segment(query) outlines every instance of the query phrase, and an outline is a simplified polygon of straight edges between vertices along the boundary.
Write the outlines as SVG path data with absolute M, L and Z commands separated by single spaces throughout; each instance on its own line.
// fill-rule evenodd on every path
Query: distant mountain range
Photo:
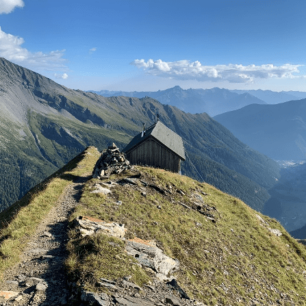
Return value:
M 306 99 L 293 101 L 272 105 L 250 105 L 238 110 L 222 114 L 213 118 L 227 128 L 240 140 L 256 150 L 276 160 L 301 160 L 306 159 Z
M 268 90 L 233 90 L 231 91 L 240 94 L 247 93 L 258 98 L 259 99 L 267 103 L 268 104 L 276 104 L 293 100 L 304 99 L 306 98 L 306 92 L 292 91 L 287 91 L 276 92 Z
M 95 94 L 66 88 L 40 75 L 1 58 L 0 63 L 0 123 L 1 127 L 0 142 L 0 207 L 7 207 L 40 181 L 65 164 L 88 145 L 94 145 L 101 150 L 114 141 L 122 149 L 136 133 L 140 131 L 143 121 L 147 126 L 153 123 L 158 112 L 161 121 L 183 138 L 187 154 L 187 159 L 182 168 L 183 174 L 211 184 L 224 191 L 240 198 L 255 209 L 261 210 L 269 197 L 267 190 L 273 186 L 279 176 L 279 167 L 274 161 L 251 149 L 234 137 L 232 133 L 206 114 L 188 114 L 173 106 L 165 105 L 149 97 L 140 99 L 133 97 L 112 97 L 108 98 Z
M 265 102 L 247 93 L 238 94 L 225 89 L 216 88 L 203 90 L 204 89 L 189 89 L 185 90 L 178 86 L 168 89 L 155 92 L 142 92 L 104 91 L 92 91 L 98 94 L 106 97 L 117 96 L 125 96 L 142 98 L 147 96 L 157 100 L 163 104 L 172 105 L 186 112 L 193 113 L 201 113 L 205 112 L 211 116 L 214 116 L 218 114 L 237 109 L 250 104 L 265 104 Z
M 217 88 L 207 89 L 189 89 L 185 90 L 178 86 L 164 90 L 161 90 L 153 92 L 138 92 L 110 91 L 106 90 L 96 91 L 90 91 L 106 97 L 117 96 L 123 96 L 143 98 L 144 97 L 151 97 L 164 104 L 175 106 L 186 112 L 195 113 L 207 112 L 210 116 L 215 116 L 229 111 L 236 110 L 251 104 L 274 104 L 294 100 L 306 98 L 306 92 L 291 91 L 285 92 L 275 92 L 267 90 L 230 90 Z

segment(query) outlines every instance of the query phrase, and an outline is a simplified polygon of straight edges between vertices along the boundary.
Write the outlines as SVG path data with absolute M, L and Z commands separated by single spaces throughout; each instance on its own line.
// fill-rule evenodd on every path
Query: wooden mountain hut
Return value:
M 181 160 L 185 161 L 185 153 L 182 138 L 158 120 L 157 122 L 134 137 L 128 145 L 123 150 L 126 154 L 128 159 L 132 164 L 139 165 L 146 165 L 167 170 L 174 172 L 180 172 L 181 168 Z

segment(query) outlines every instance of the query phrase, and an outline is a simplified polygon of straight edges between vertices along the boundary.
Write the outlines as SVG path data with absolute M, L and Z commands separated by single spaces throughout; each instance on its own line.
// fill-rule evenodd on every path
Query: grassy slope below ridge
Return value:
M 183 164 L 183 169 L 188 169 L 188 172 L 192 174 L 191 177 L 196 177 L 200 176 L 201 181 L 207 182 L 226 193 L 234 195 L 250 205 L 254 209 L 261 211 L 265 202 L 270 198 L 270 196 L 267 190 L 258 184 L 246 177 L 238 173 L 223 166 L 223 165 L 208 159 L 204 160 L 198 155 L 193 153 L 189 153 L 189 159 L 193 162 Z M 235 192 L 232 192 L 234 188 Z
M 259 214 L 239 200 L 205 183 L 200 183 L 188 177 L 153 168 L 136 167 L 136 171 L 111 176 L 110 180 L 115 182 L 125 177 L 139 174 L 142 181 L 151 182 L 164 189 L 173 190 L 171 195 L 162 195 L 154 189 L 146 188 L 146 197 L 142 196 L 143 185 L 138 181 L 137 186 L 127 185 L 114 187 L 111 194 L 107 196 L 91 193 L 93 186 L 101 181 L 92 179 L 86 183 L 80 203 L 69 220 L 81 215 L 124 224 L 127 229 L 126 238 L 130 239 L 136 237 L 146 240 L 155 240 L 157 244 L 167 255 L 180 261 L 180 269 L 175 275 L 180 285 L 191 297 L 210 305 L 251 305 L 256 300 L 263 305 L 274 304 L 280 299 L 286 305 L 305 305 L 306 299 L 305 291 L 306 281 L 304 272 L 306 268 L 306 255 L 305 248 L 291 237 L 278 222 L 260 214 L 265 223 L 255 216 Z M 151 278 L 151 274 L 135 264 L 135 260 L 124 252 L 124 241 L 101 234 L 83 238 L 79 237 L 77 231 L 71 229 L 69 246 L 70 256 L 66 262 L 71 279 L 91 290 L 100 291 L 101 287 L 94 286 L 101 276 L 112 281 L 130 274 L 132 281 L 140 285 L 147 283 Z M 206 205 L 211 207 L 217 221 L 215 224 L 195 210 L 188 210 L 178 203 L 182 202 L 191 206 L 192 198 L 194 193 L 201 195 Z M 278 237 L 271 233 L 268 228 L 279 229 L 283 235 Z M 184 190 L 185 196 L 175 191 L 179 189 Z M 123 201 L 121 206 L 116 205 L 115 201 Z M 202 192 L 209 194 L 203 197 Z
M 25 196 L 5 210 L 0 213 L 0 279 L 5 270 L 18 262 L 20 254 L 22 253 L 26 243 L 34 232 L 38 225 L 56 203 L 68 184 L 74 179 L 78 177 L 90 174 L 92 170 L 92 164 L 94 164 L 99 156 L 99 152 L 92 146 L 77 156 L 66 165 L 51 176 L 30 190 Z

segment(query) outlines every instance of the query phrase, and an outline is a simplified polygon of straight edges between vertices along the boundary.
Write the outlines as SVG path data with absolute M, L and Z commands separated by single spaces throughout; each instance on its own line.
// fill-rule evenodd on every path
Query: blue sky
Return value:
M 75 0 L 0 0 L 0 56 L 38 72 L 70 88 L 86 90 L 92 89 L 97 90 L 107 89 L 132 91 L 165 89 L 177 85 L 186 88 L 205 88 L 220 87 L 232 89 L 248 89 L 295 90 L 306 91 L 306 62 L 305 58 L 306 40 L 306 0 L 174 0 L 89 0 L 85 1 Z

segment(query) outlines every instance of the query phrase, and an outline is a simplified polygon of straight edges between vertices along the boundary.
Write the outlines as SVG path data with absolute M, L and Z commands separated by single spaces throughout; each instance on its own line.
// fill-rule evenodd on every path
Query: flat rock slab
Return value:
M 11 281 L 9 280 L 5 282 L 7 284 L 13 286 L 17 286 L 20 284 L 16 281 Z
M 24 298 L 20 295 L 18 296 L 13 300 L 19 302 L 20 301 Z
M 162 250 L 155 246 L 153 246 L 147 243 L 140 242 L 133 240 L 128 240 L 126 246 L 126 250 L 128 254 L 134 256 L 138 262 L 142 265 L 150 268 L 154 270 L 159 274 L 161 274 L 167 277 L 169 273 L 173 272 L 178 269 L 179 265 L 179 261 L 171 258 L 165 255 Z
M 40 283 L 44 283 L 44 284 L 46 283 L 44 279 L 40 278 L 32 277 L 28 277 L 30 278 L 27 278 L 25 282 L 29 285 L 28 286 L 38 285 Z
M 266 224 L 264 225 L 268 225 L 268 224 L 262 217 L 257 214 L 255 214 L 255 215 L 261 223 Z
M 155 304 L 151 302 L 144 299 L 131 297 L 128 297 L 124 298 L 115 298 L 115 301 L 116 305 L 123 306 L 154 306 Z
M 100 184 L 95 184 L 94 186 L 95 190 L 94 190 L 89 193 L 97 193 L 106 195 L 110 193 L 112 193 L 110 192 L 112 191 L 107 188 L 102 187 Z
M 46 231 L 42 233 L 44 234 L 40 235 L 43 237 L 49 237 L 50 238 L 54 236 L 50 233 Z
M 172 296 L 166 296 L 165 299 L 166 303 L 167 303 L 174 306 L 181 306 L 180 302 L 179 301 L 176 297 Z
M 116 183 L 125 184 L 137 185 L 137 183 L 138 179 L 134 178 L 125 178 L 123 179 L 120 181 Z
M 201 202 L 199 203 L 204 203 L 204 201 L 201 195 L 197 193 L 193 193 L 192 196 L 195 200 Z
M 128 287 L 136 289 L 140 291 L 142 290 L 140 287 L 133 283 L 123 280 L 122 283 L 123 287 L 128 288 Z
M 110 181 L 109 182 L 101 183 L 101 186 L 104 186 L 106 188 L 112 188 L 118 185 L 117 184 L 117 183 Z
M 118 290 L 117 286 L 114 285 L 110 283 L 104 282 L 98 282 L 98 284 L 99 286 L 115 290 L 117 291 Z
M 58 257 L 51 255 L 43 255 L 39 257 L 42 259 L 58 259 Z
M 129 239 L 130 242 L 133 242 L 142 244 L 153 247 L 156 247 L 156 242 L 153 240 L 144 240 L 137 237 L 136 237 L 132 239 Z
M 119 224 L 114 222 L 110 222 L 108 223 L 102 220 L 85 216 L 81 216 L 77 218 L 76 217 L 75 222 L 76 226 L 79 228 L 80 232 L 83 237 L 90 235 L 101 233 L 111 236 L 119 238 L 123 238 L 126 232 L 126 229 L 125 229 L 123 224 Z
M 268 228 L 269 231 L 275 235 L 279 237 L 280 236 L 282 235 L 281 231 L 277 229 L 274 229 Z
M 19 294 L 19 292 L 9 291 L 0 291 L 0 297 L 4 297 L 5 300 L 9 300 L 10 299 L 18 296 Z
M 49 286 L 43 283 L 39 283 L 37 284 L 35 289 L 37 290 L 35 291 L 45 291 L 48 287 Z
M 110 305 L 109 298 L 107 294 L 103 293 L 99 295 L 98 294 L 86 291 L 84 291 L 81 296 L 81 300 L 85 302 L 87 302 L 91 305 L 108 306 Z

